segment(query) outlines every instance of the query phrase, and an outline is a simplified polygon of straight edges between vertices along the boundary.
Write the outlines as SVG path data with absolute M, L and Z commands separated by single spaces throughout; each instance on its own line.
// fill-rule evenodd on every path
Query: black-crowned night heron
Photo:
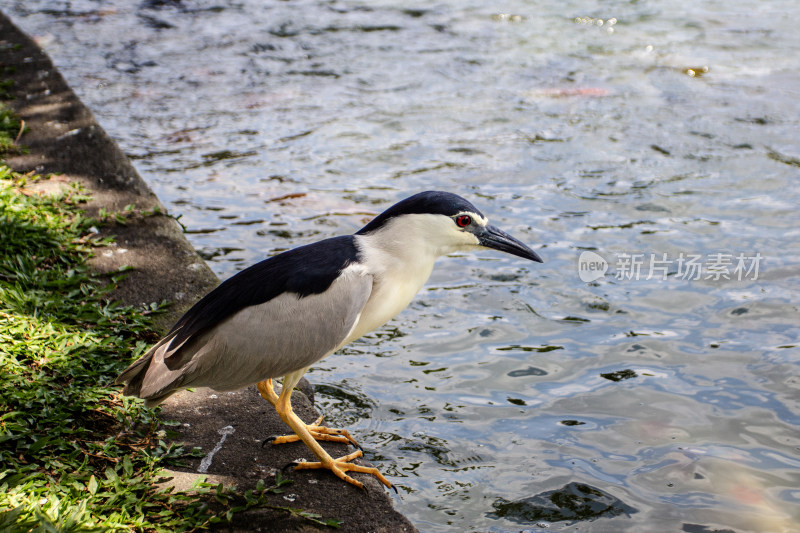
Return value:
M 416 194 L 392 206 L 353 235 L 335 237 L 287 251 L 256 264 L 232 276 L 194 305 L 162 340 L 121 374 L 116 383 L 125 383 L 124 393 L 145 399 L 146 406 L 155 406 L 177 391 L 187 387 L 206 386 L 222 392 L 254 385 L 296 435 L 275 438 L 274 444 L 302 440 L 320 461 L 300 463 L 295 468 L 327 468 L 347 482 L 362 488 L 362 484 L 345 474 L 349 471 L 373 474 L 389 488 L 393 485 L 375 469 L 350 462 L 361 455 L 360 450 L 335 460 L 318 444 L 318 440 L 356 443 L 346 430 L 321 427 L 321 419 L 307 425 L 293 412 L 290 399 L 293 388 L 310 366 L 391 319 L 410 303 L 431 274 L 436 258 L 458 251 L 491 248 L 541 263 L 539 255 L 518 240 L 488 223 L 487 218 L 466 199 L 451 193 L 431 191 Z M 271 379 L 284 377 L 280 397 L 274 392 Z

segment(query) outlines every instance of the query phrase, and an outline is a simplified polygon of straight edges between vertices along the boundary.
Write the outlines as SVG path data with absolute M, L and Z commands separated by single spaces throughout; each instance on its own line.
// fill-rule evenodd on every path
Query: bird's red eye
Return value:
M 470 216 L 466 215 L 461 215 L 456 218 L 456 222 L 459 227 L 465 227 L 471 224 L 472 221 Z

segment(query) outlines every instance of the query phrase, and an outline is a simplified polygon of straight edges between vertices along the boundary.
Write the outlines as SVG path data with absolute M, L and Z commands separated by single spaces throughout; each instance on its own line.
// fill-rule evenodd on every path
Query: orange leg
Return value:
M 319 461 L 315 462 L 301 462 L 296 465 L 294 469 L 328 469 L 341 479 L 362 489 L 363 484 L 349 476 L 346 472 L 359 472 L 374 475 L 387 487 L 394 488 L 392 484 L 375 468 L 358 465 L 349 462 L 363 455 L 360 450 L 339 458 L 333 459 L 321 446 L 316 440 L 323 440 L 356 443 L 345 430 L 332 430 L 318 425 L 321 419 L 310 425 L 305 423 L 293 412 L 290 399 L 292 390 L 304 372 L 304 370 L 287 375 L 284 379 L 283 388 L 279 397 L 272 388 L 272 383 L 270 379 L 264 381 L 258 384 L 258 389 L 262 396 L 273 404 L 281 419 L 294 431 L 295 435 L 280 437 L 272 442 L 279 443 L 292 442 L 300 440 L 312 451 Z
M 324 416 L 320 416 L 314 423 L 306 425 L 306 429 L 310 432 L 314 439 L 318 441 L 327 441 L 344 443 L 348 443 L 360 449 L 361 447 L 348 431 L 343 429 L 325 427 L 320 425 Z M 257 384 L 257 387 L 262 397 L 268 401 L 277 408 L 277 404 L 279 397 L 274 391 L 271 378 Z M 301 441 L 300 437 L 296 434 L 275 437 L 272 441 L 273 444 L 280 444 Z
M 272 380 L 271 378 L 264 381 L 257 383 L 257 388 L 260 394 L 264 399 L 268 401 L 274 406 L 275 406 L 279 398 L 278 396 L 274 391 Z

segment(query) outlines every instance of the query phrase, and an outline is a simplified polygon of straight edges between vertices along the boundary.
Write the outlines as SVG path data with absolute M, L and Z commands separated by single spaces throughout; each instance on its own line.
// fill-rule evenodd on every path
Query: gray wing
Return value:
M 372 276 L 355 264 L 344 270 L 325 292 L 301 297 L 294 293 L 283 293 L 266 302 L 244 308 L 215 326 L 188 340 L 177 348 L 170 346 L 170 336 L 164 339 L 119 378 L 129 383 L 124 392 L 148 399 L 148 404 L 156 404 L 181 388 L 192 386 L 206 386 L 219 390 L 235 390 L 271 378 L 280 377 L 290 372 L 304 369 L 338 349 L 353 330 L 372 291 Z

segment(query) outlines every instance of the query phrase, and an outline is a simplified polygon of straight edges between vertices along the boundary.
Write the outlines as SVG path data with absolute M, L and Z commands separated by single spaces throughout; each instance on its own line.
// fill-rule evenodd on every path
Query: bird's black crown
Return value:
M 469 212 L 484 216 L 481 212 L 467 200 L 455 194 L 442 191 L 425 191 L 409 197 L 395 204 L 379 215 L 356 233 L 360 235 L 366 234 L 376 231 L 393 218 L 404 215 L 413 214 L 437 214 L 447 216 L 453 216 L 463 212 Z

